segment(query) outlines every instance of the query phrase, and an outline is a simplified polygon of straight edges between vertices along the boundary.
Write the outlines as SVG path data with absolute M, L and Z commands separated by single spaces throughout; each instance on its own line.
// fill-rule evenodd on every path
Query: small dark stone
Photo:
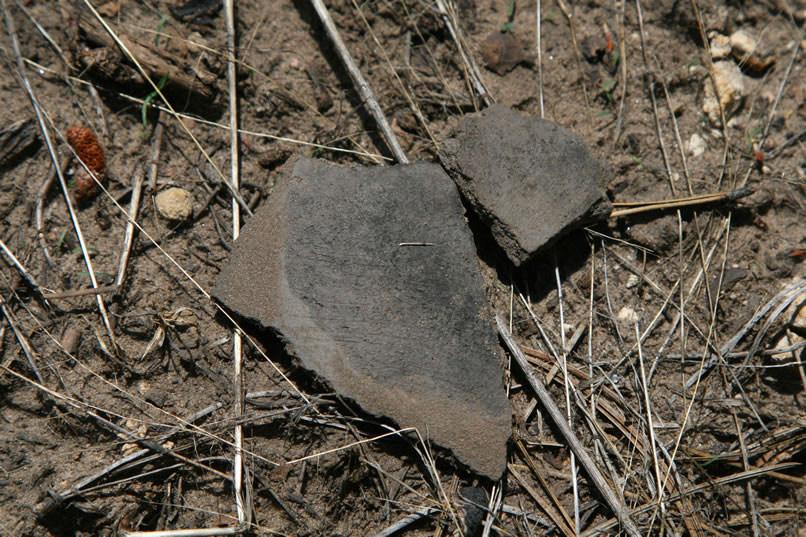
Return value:
M 485 490 L 479 487 L 464 487 L 459 489 L 459 505 L 465 516 L 462 521 L 463 533 L 466 537 L 475 537 L 482 534 L 484 519 L 489 501 Z
M 482 475 L 497 479 L 505 471 L 507 442 L 511 432 L 511 416 L 498 359 L 498 344 L 492 325 L 475 250 L 456 188 L 438 165 L 422 163 L 389 167 L 338 168 L 321 161 L 303 159 L 280 182 L 265 205 L 248 221 L 234 247 L 230 263 L 220 274 L 212 294 L 229 309 L 267 329 L 275 330 L 287 343 L 290 352 L 345 397 L 354 400 L 369 413 L 390 417 L 403 427 L 417 427 L 423 437 L 452 450 L 457 458 Z
M 519 265 L 533 257 L 541 249 L 552 244 L 570 231 L 610 215 L 611 206 L 605 195 L 605 189 L 612 176 L 612 171 L 593 156 L 583 141 L 571 132 L 548 121 L 520 114 L 502 105 L 493 105 L 480 113 L 466 116 L 449 139 L 443 142 L 440 153 L 442 163 L 474 210 L 489 227 L 495 239 L 515 265 Z
M 211 25 L 213 22 L 213 18 L 217 15 L 221 8 L 222 4 L 222 0 L 191 0 L 180 6 L 170 8 L 175 17 L 183 21 L 203 25 Z
M 659 216 L 650 214 L 650 216 L 634 215 L 627 231 L 630 240 L 648 248 L 655 252 L 664 252 L 677 242 L 679 238 L 678 221 L 675 215 L 671 214 Z

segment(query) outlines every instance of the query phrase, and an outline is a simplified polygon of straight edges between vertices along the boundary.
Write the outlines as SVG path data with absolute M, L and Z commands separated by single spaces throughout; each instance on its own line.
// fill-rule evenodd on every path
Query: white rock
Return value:
M 787 331 L 780 336 L 772 345 L 771 348 L 779 349 L 801 344 L 806 340 L 794 331 Z M 793 356 L 791 352 L 783 354 L 775 355 L 771 357 L 772 360 L 780 362 L 790 362 Z M 803 349 L 794 352 L 799 356 L 803 350 Z
M 716 84 L 716 94 L 710 77 L 704 79 L 705 86 L 704 91 L 703 109 L 712 124 L 717 126 L 721 125 L 720 118 L 719 104 L 720 101 L 728 119 L 741 107 L 745 93 L 744 77 L 736 64 L 731 61 L 720 61 L 713 64 L 712 73 L 715 86 Z M 719 102 L 718 102 L 715 94 L 719 95 Z
M 707 69 L 701 64 L 697 63 L 689 66 L 688 71 L 691 76 L 701 78 L 707 76 Z
M 710 47 L 712 59 L 715 61 L 727 58 L 731 52 L 731 39 L 723 34 L 715 33 L 712 36 L 710 43 Z
M 632 288 L 638 285 L 640 281 L 640 277 L 639 276 L 635 274 L 631 274 L 628 278 L 626 285 L 627 289 Z
M 801 334 L 806 335 L 806 292 L 796 298 L 786 312 L 787 320 L 791 319 L 790 325 L 791 329 Z
M 693 133 L 686 145 L 686 150 L 688 154 L 694 157 L 698 157 L 704 154 L 707 146 L 705 139 L 697 133 Z
M 729 128 L 736 129 L 742 129 L 744 124 L 742 120 L 737 116 L 729 119 L 727 125 Z
M 192 214 L 192 197 L 185 189 L 173 187 L 162 191 L 156 196 L 155 201 L 158 212 L 165 219 L 176 222 L 180 222 L 189 218 Z
M 624 306 L 616 315 L 617 320 L 623 324 L 634 325 L 639 319 L 638 315 L 635 310 L 628 306 Z
M 729 44 L 733 51 L 734 55 L 741 57 L 754 51 L 756 47 L 756 40 L 752 38 L 750 34 L 743 30 L 738 30 L 731 35 L 729 39 Z

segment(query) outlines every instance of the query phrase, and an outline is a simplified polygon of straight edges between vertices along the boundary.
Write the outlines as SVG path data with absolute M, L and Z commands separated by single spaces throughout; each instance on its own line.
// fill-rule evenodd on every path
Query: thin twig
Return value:
M 570 536 L 576 535 L 578 526 L 571 519 L 565 508 L 543 475 L 537 467 L 522 440 L 517 438 L 515 444 L 533 474 L 551 501 L 552 505 L 544 503 L 542 499 L 538 500 L 539 496 L 527 489 L 527 492 L 537 501 L 539 506 L 544 510 L 564 534 Z M 509 464 L 509 469 L 512 474 L 521 485 L 526 485 L 526 481 L 516 470 L 513 465 Z
M 124 417 L 111 410 L 92 405 L 51 389 L 46 386 L 19 373 L 3 365 L 0 369 L 43 392 L 48 397 L 62 401 L 66 404 L 83 412 L 90 410 L 101 412 L 107 415 L 123 418 Z M 164 415 L 204 438 L 214 440 L 226 446 L 234 447 L 233 443 L 228 440 L 205 429 L 187 421 L 182 418 L 142 399 L 140 401 L 155 411 Z M 105 378 L 88 367 L 67 351 L 61 344 L 45 327 L 34 318 L 37 323 L 39 330 L 48 335 L 61 351 L 68 357 L 75 361 L 77 365 L 88 372 L 104 384 L 109 386 L 118 392 L 125 393 L 131 398 L 131 394 L 113 382 Z M 278 462 L 271 460 L 253 451 L 243 450 L 246 454 L 273 467 L 281 466 Z M 228 475 L 223 473 L 220 475 L 229 481 L 232 480 Z
M 249 502 L 243 486 L 243 426 L 240 420 L 243 414 L 244 403 L 242 361 L 242 341 L 239 329 L 233 329 L 234 409 L 235 416 L 239 421 L 235 424 L 234 439 L 235 449 L 233 459 L 233 482 L 238 524 L 247 523 L 251 517 L 251 509 L 246 509 Z M 227 60 L 228 68 L 227 72 L 229 104 L 231 176 L 232 190 L 238 194 L 240 186 L 240 160 L 238 126 L 239 125 L 236 62 L 236 44 L 234 6 L 234 0 L 225 0 L 228 51 Z M 237 200 L 233 196 L 232 205 L 232 240 L 238 239 L 240 227 L 240 208 Z
M 37 294 L 44 297 L 43 289 L 39 284 L 36 279 L 19 260 L 5 243 L 0 239 L 0 249 L 20 274 Z
M 133 222 L 137 220 L 144 180 L 144 172 L 138 169 L 135 173 L 132 190 L 129 211 L 129 220 L 126 226 L 118 267 L 117 275 L 115 281 L 115 286 L 120 289 L 123 285 L 128 266 L 130 254 L 134 238 L 135 230 Z
M 736 190 L 719 192 L 710 194 L 697 195 L 660 201 L 640 202 L 619 202 L 613 203 L 613 207 L 626 207 L 623 209 L 615 210 L 608 216 L 611 218 L 616 218 L 634 214 L 657 210 L 667 210 L 681 207 L 714 203 L 719 202 L 733 202 L 750 195 L 755 191 L 751 188 L 745 187 Z
M 36 364 L 38 360 L 38 356 L 23 332 L 19 330 L 16 319 L 13 313 L 10 309 L 4 297 L 0 295 L 0 308 L 8 324 L 11 328 L 26 358 L 31 369 L 40 383 L 43 383 Z M 4 364 L 4 369 L 8 366 Z
M 562 286 L 560 275 L 559 266 L 555 255 L 555 263 L 554 272 L 558 296 L 559 326 L 561 342 L 561 359 L 560 364 L 563 375 L 563 384 L 565 397 L 566 411 L 566 415 L 569 427 L 572 425 L 571 384 L 568 371 L 567 358 L 567 347 L 565 331 L 564 304 Z M 579 493 L 577 464 L 575 454 L 572 452 L 570 457 L 571 477 L 574 511 L 574 528 L 580 528 Z
M 380 532 L 374 535 L 374 537 L 389 537 L 419 520 L 429 516 L 440 511 L 440 509 L 433 507 L 426 507 L 416 511 L 391 525 Z
M 571 521 L 569 519 L 567 524 L 565 520 L 555 513 L 551 506 L 526 480 L 520 473 L 514 464 L 510 463 L 507 466 L 510 473 L 518 483 L 546 514 L 548 514 L 555 526 L 561 533 L 567 537 L 574 537 L 577 533 L 570 526 Z
M 641 537 L 641 533 L 631 517 L 628 509 L 616 495 L 601 473 L 593 460 L 566 421 L 560 409 L 555 403 L 543 384 L 529 365 L 523 353 L 501 319 L 496 315 L 498 331 L 510 352 L 526 377 L 530 385 L 538 397 L 571 449 L 579 459 L 599 493 L 603 496 L 608 505 L 617 517 L 627 533 L 633 537 Z
M 373 93 L 372 89 L 357 67 L 350 53 L 347 49 L 327 9 L 322 0 L 310 0 L 338 54 L 355 85 L 362 99 L 376 123 L 389 149 L 397 161 L 404 164 L 409 162 Z
M 727 161 L 730 144 L 728 133 L 726 113 L 719 92 L 719 88 L 714 77 L 713 60 L 710 45 L 710 41 L 707 36 L 705 25 L 699 8 L 696 0 L 690 0 L 691 5 L 694 12 L 701 40 L 705 51 L 704 58 L 708 73 L 708 77 L 715 96 L 719 111 L 720 117 L 720 123 L 724 140 L 721 160 L 720 175 L 717 184 L 721 184 L 727 167 Z
M 133 532 L 121 531 L 120 533 L 121 537 L 206 537 L 225 536 L 240 535 L 246 532 L 246 527 L 236 527 L 202 528 L 196 529 L 177 529 L 146 531 L 137 531 Z
M 174 450 L 168 449 L 157 443 L 141 437 L 125 428 L 118 425 L 102 417 L 95 412 L 88 410 L 83 410 L 86 414 L 94 419 L 105 428 L 113 432 L 118 433 L 147 448 L 157 453 L 175 458 L 187 464 L 211 473 L 227 480 L 231 479 L 228 475 L 218 470 L 181 455 Z
M 667 106 L 672 123 L 673 129 L 678 150 L 682 165 L 684 176 L 686 180 L 687 187 L 689 195 L 693 195 L 693 189 L 689 172 L 686 154 L 679 128 L 670 93 L 669 94 L 668 85 L 665 80 L 661 80 L 662 85 Z
M 46 243 L 43 230 L 44 226 L 44 201 L 57 174 L 55 168 L 51 167 L 49 174 L 43 182 L 37 193 L 35 214 L 35 218 L 37 233 L 37 237 L 43 252 L 46 261 L 49 267 L 54 268 L 55 264 L 51 256 Z M 65 173 L 71 159 L 67 158 L 62 165 L 62 173 Z
M 82 296 L 103 294 L 110 293 L 115 293 L 119 291 L 118 285 L 109 285 L 107 286 L 101 286 L 93 288 L 82 289 L 67 291 L 47 293 L 42 296 L 47 299 L 62 299 Z
M 675 494 L 667 498 L 667 502 L 671 501 L 675 501 L 687 495 L 691 495 L 705 490 L 714 489 L 726 484 L 738 482 L 766 475 L 801 465 L 798 463 L 782 463 L 763 468 L 754 469 L 711 480 Z M 614 527 L 622 521 L 616 518 L 588 529 L 579 537 L 591 537 L 599 535 Z M 633 514 L 640 514 L 648 512 L 656 508 L 657 504 L 654 500 L 633 510 Z
M 754 537 L 759 537 L 759 517 L 758 510 L 756 506 L 755 495 L 752 486 L 752 482 L 749 480 L 745 482 L 745 500 L 749 505 L 751 517 L 753 532 Z M 743 470 L 747 471 L 752 468 L 749 461 L 744 436 L 745 436 L 741 426 L 741 422 L 738 416 L 735 408 L 730 408 L 739 443 L 742 456 L 742 460 Z M 727 382 L 727 378 L 723 379 Z
M 157 187 L 157 180 L 159 168 L 159 161 L 164 131 L 164 117 L 165 111 L 160 109 L 156 122 L 154 133 L 154 138 L 152 144 L 152 150 L 149 163 L 149 180 L 146 190 L 147 194 L 153 197 L 156 193 Z
M 654 91 L 656 77 L 654 72 L 651 68 L 647 56 L 647 49 L 645 31 L 643 21 L 643 17 L 640 0 L 635 0 L 636 11 L 638 17 L 641 48 L 645 71 L 644 78 L 651 101 L 655 123 L 656 134 L 663 158 L 672 195 L 676 195 L 676 190 L 673 182 L 670 164 L 663 137 Z
M 54 49 L 64 65 L 69 70 L 71 66 L 66 57 L 62 49 L 58 44 L 33 16 L 27 8 L 18 0 L 14 0 L 16 5 L 26 16 L 50 45 Z
M 376 162 L 385 161 L 394 162 L 393 158 L 360 150 L 343 148 L 321 144 L 260 132 L 240 129 L 238 134 L 241 134 L 304 146 L 322 150 L 344 153 L 366 158 Z M 230 126 L 213 121 L 207 120 L 200 117 L 189 114 L 173 111 L 166 106 L 160 105 L 151 101 L 148 106 L 157 110 L 168 113 L 178 119 L 183 119 L 228 131 Z M 58 75 L 59 73 L 53 69 L 24 57 L 23 61 L 38 71 Z M 144 104 L 144 99 L 136 97 L 121 92 L 116 95 L 123 99 L 141 106 Z M 79 78 L 67 77 L 69 81 L 87 86 L 91 83 Z
M 502 505 L 503 489 L 501 480 L 497 484 L 493 485 L 487 509 L 487 514 L 484 523 L 481 537 L 489 537 L 492 526 L 497 517 L 497 514 Z
M 642 347 L 640 339 L 640 332 L 638 322 L 635 322 L 635 331 L 638 348 L 639 363 L 639 367 L 641 378 L 641 386 L 644 397 L 644 403 L 646 411 L 647 428 L 649 437 L 648 440 L 652 454 L 654 471 L 656 480 L 657 496 L 657 502 L 663 514 L 665 510 L 663 502 L 663 487 L 657 454 L 657 446 L 655 437 L 653 412 L 650 398 Z
M 756 352 L 755 356 L 769 357 L 784 354 L 790 354 L 806 347 L 806 340 L 788 346 Z M 775 365 L 769 364 L 762 364 L 757 366 L 753 366 L 742 364 L 731 366 L 731 364 L 726 364 L 727 367 L 746 368 L 744 367 L 773 368 L 786 367 L 800 363 L 797 359 L 793 362 L 783 362 Z M 702 357 L 702 353 L 687 353 L 686 355 L 676 354 L 671 354 L 667 355 L 668 359 L 673 361 L 688 360 L 695 360 L 699 361 Z M 731 352 L 723 354 L 723 358 L 727 359 L 746 358 L 751 354 L 747 351 Z M 716 359 L 716 354 L 711 357 Z
M 172 256 L 144 229 L 136 222 L 132 222 L 137 229 L 158 251 L 192 283 L 196 289 L 204 295 L 208 300 L 212 300 L 211 296 L 187 270 Z M 246 335 L 247 339 L 257 351 L 272 367 L 283 379 L 293 389 L 307 402 L 309 401 L 306 395 L 301 391 L 297 387 L 262 350 L 250 336 Z M 235 326 L 240 328 L 240 326 L 235 320 L 224 308 L 217 304 L 215 304 L 216 309 Z M 110 200 L 124 216 L 128 217 L 125 210 L 115 199 L 110 196 Z M 192 138 L 209 161 L 211 161 L 209 155 L 205 152 L 196 139 L 191 133 Z M 63 192 L 66 188 L 66 184 L 60 171 L 59 174 L 60 181 L 63 187 Z M 171 112 L 177 117 L 190 117 L 177 114 L 168 105 Z M 157 92 L 160 90 L 154 84 L 153 86 Z M 184 122 L 178 122 L 186 129 Z M 102 190 L 108 194 L 101 184 Z M 48 142 L 50 137 L 45 137 Z M 4 6 L 6 0 L 2 0 Z M 52 159 L 55 156 L 52 151 Z M 137 59 L 132 59 L 135 63 Z M 40 128 L 43 123 L 40 122 Z M 52 150 L 52 146 L 48 146 Z M 229 186 L 228 182 L 224 182 Z M 238 194 L 237 198 L 241 198 Z M 36 108 L 37 112 L 40 109 Z M 125 46 L 120 44 L 121 47 Z
M 793 47 L 794 49 L 788 67 L 779 87 L 775 100 L 770 110 L 766 124 L 759 142 L 759 146 L 762 146 L 768 135 L 773 119 L 786 85 L 795 63 L 802 45 L 804 31 L 802 28 L 800 38 L 795 41 Z

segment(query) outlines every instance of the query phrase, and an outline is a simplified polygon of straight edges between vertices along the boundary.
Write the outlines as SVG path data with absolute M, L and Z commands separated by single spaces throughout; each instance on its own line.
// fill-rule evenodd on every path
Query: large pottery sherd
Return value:
M 573 133 L 546 120 L 524 115 L 500 105 L 494 105 L 479 113 L 466 116 L 460 123 L 451 137 L 443 142 L 440 152 L 441 161 L 478 216 L 490 229 L 494 238 L 515 265 L 520 265 L 570 231 L 609 215 L 611 208 L 604 191 L 613 174 L 608 167 L 595 158 L 583 141 Z
M 356 402 L 370 414 L 389 417 L 403 427 L 417 427 L 423 437 L 452 450 L 457 458 L 482 475 L 497 479 L 505 471 L 507 442 L 511 432 L 509 404 L 503 388 L 496 335 L 493 331 L 474 246 L 456 187 L 438 165 L 422 163 L 391 167 L 338 168 L 321 161 L 300 159 L 291 176 L 278 185 L 265 205 L 249 220 L 234 245 L 231 261 L 216 281 L 214 296 L 235 313 L 279 334 L 302 364 L 328 382 L 338 393 Z

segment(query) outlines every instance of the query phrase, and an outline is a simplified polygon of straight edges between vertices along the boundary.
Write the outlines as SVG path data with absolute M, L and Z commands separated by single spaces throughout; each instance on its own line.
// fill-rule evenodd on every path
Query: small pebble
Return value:
M 481 44 L 481 54 L 487 68 L 501 76 L 512 70 L 514 67 L 525 59 L 523 49 L 521 44 L 517 37 L 511 32 L 502 33 L 496 32 L 487 37 Z
M 161 191 L 157 196 L 155 200 L 157 209 L 160 215 L 166 219 L 175 222 L 180 222 L 186 220 L 191 216 L 193 211 L 192 204 L 192 197 L 187 191 L 181 188 L 175 187 Z
M 71 325 L 65 332 L 61 341 L 62 346 L 67 353 L 72 355 L 75 354 L 79 347 L 81 336 L 81 330 Z
M 639 319 L 638 315 L 635 310 L 628 306 L 624 306 L 616 315 L 617 320 L 622 323 L 632 325 L 636 323 Z
M 759 44 L 747 31 L 740 30 L 730 35 L 730 43 L 734 59 L 741 64 L 743 70 L 753 72 L 751 73 L 760 74 L 767 70 L 775 61 L 774 56 L 760 53 Z
M 731 54 L 731 47 L 730 38 L 722 34 L 717 33 L 713 33 L 711 38 L 710 45 L 712 59 L 715 61 L 725 59 Z
M 706 142 L 704 138 L 695 132 L 690 138 L 686 146 L 686 151 L 693 157 L 698 157 L 704 154 L 706 147 Z
M 719 98 L 718 102 L 710 78 L 704 78 L 704 91 L 705 95 L 702 106 L 704 111 L 713 125 L 717 126 L 721 125 L 719 102 L 721 102 L 726 118 L 730 118 L 741 106 L 745 95 L 745 88 L 744 77 L 736 64 L 731 61 L 721 61 L 713 63 L 713 77 Z
M 794 300 L 787 312 L 787 316 L 791 319 L 790 327 L 795 331 L 802 335 L 806 335 L 806 292 Z
M 732 34 L 729 39 L 729 44 L 735 55 L 742 57 L 746 54 L 754 52 L 756 45 L 756 41 L 751 37 L 749 33 L 743 30 L 739 30 Z

